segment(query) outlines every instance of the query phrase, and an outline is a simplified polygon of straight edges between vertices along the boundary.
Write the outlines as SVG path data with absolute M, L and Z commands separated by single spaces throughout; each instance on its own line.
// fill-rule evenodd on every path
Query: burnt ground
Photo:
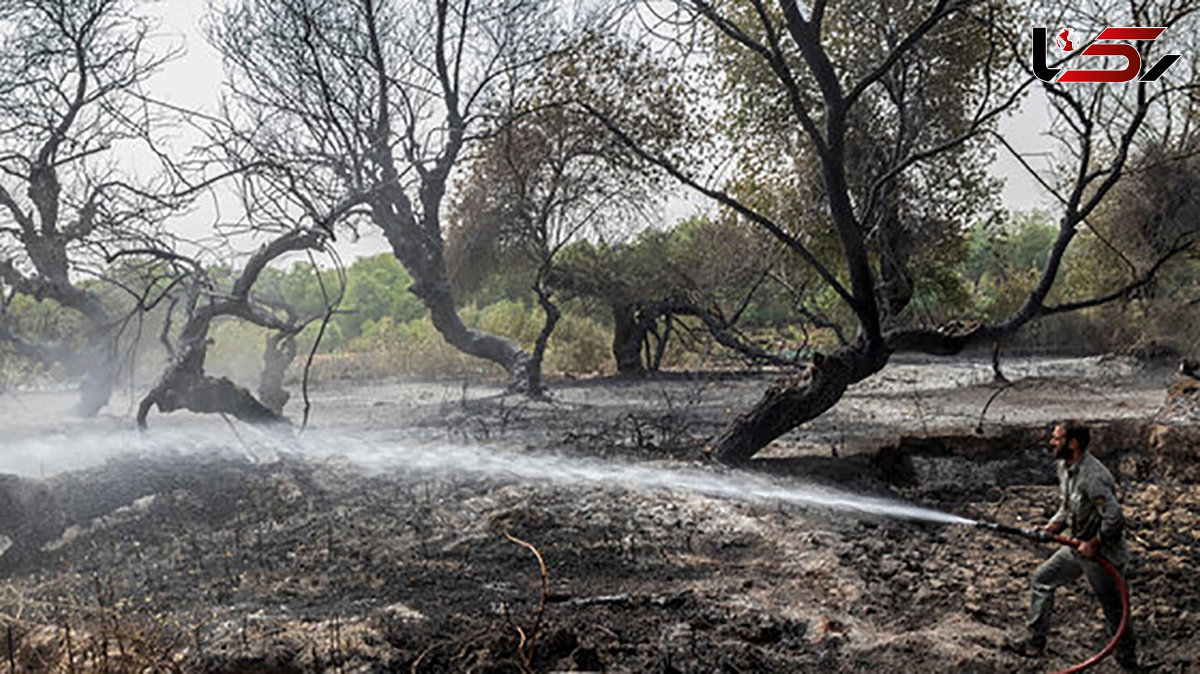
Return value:
M 486 382 L 347 384 L 314 391 L 314 425 L 303 434 L 266 432 L 183 415 L 153 418 L 151 434 L 138 437 L 121 413 L 87 424 L 56 415 L 67 395 L 35 394 L 0 399 L 5 428 L 0 450 L 0 482 L 0 665 L 23 671 L 420 671 L 424 672 L 593 671 L 711 672 L 810 671 L 1048 671 L 1082 661 L 1105 643 L 1098 607 L 1082 580 L 1060 594 L 1048 662 L 1034 663 L 1002 650 L 1003 637 L 1021 626 L 1029 574 L 1052 548 L 968 529 L 811 508 L 748 495 L 764 483 L 779 489 L 819 484 L 1010 524 L 1045 521 L 1058 503 L 1045 437 L 1049 421 L 1070 415 L 1096 420 L 1095 451 L 1118 477 L 1134 556 L 1129 575 L 1143 659 L 1158 672 L 1183 672 L 1199 659 L 1200 437 L 1195 418 L 1163 416 L 1162 403 L 1171 376 L 1116 359 L 1014 362 L 1007 373 L 1018 382 L 1001 392 L 982 363 L 898 363 L 854 390 L 830 415 L 783 439 L 744 471 L 723 470 L 705 461 L 703 441 L 763 389 L 767 375 L 558 381 L 551 403 L 508 398 Z M 724 484 L 747 499 L 699 493 L 685 485 Z

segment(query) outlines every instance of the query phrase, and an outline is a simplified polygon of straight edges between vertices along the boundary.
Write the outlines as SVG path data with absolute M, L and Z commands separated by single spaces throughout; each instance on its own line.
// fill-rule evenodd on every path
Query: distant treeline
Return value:
M 614 306 L 647 307 L 679 296 L 729 314 L 737 310 L 736 331 L 746 341 L 787 358 L 800 349 L 828 348 L 838 341 L 834 326 L 852 340 L 852 316 L 840 314 L 833 296 L 799 309 L 829 322 L 829 327 L 802 331 L 794 321 L 798 299 L 778 263 L 746 265 L 754 279 L 730 269 L 729 246 L 753 234 L 726 221 L 695 218 L 661 230 L 648 230 L 622 243 L 579 242 L 564 250 L 551 284 L 563 298 L 563 317 L 548 343 L 545 368 L 549 374 L 583 376 L 616 372 Z M 315 379 L 417 376 L 504 375 L 499 367 L 463 354 L 442 340 L 422 303 L 408 290 L 413 280 L 392 254 L 358 258 L 341 272 L 305 261 L 264 271 L 254 291 L 259 300 L 303 315 L 322 313 L 327 297 L 341 297 L 317 348 L 312 374 Z M 974 226 L 917 273 L 912 300 L 902 317 L 913 325 L 937 326 L 968 318 L 998 321 L 1015 310 L 1042 269 L 1056 229 L 1039 213 Z M 1200 261 L 1192 259 L 1167 269 L 1159 286 L 1121 302 L 1043 320 L 1001 346 L 1014 352 L 1082 354 L 1145 349 L 1195 354 L 1200 350 L 1200 334 L 1193 313 L 1181 310 L 1180 297 L 1195 297 L 1200 289 Z M 528 349 L 542 328 L 542 311 L 527 289 L 537 270 L 517 256 L 498 252 L 487 275 L 455 275 L 461 318 L 469 327 L 511 336 Z M 696 316 L 665 311 L 655 316 L 638 353 L 643 369 L 684 369 L 743 366 L 746 357 L 719 344 Z M 252 384 L 258 376 L 267 330 L 228 318 L 216 324 L 209 361 L 211 371 Z M 25 333 L 45 342 L 68 346 L 82 334 L 79 315 L 53 303 L 15 296 L 8 315 Z M 1059 300 L 1093 296 L 1105 290 L 1106 270 L 1117 263 L 1111 250 L 1095 236 L 1085 234 L 1070 258 Z M 126 328 L 122 343 L 134 374 L 144 381 L 160 369 L 168 356 L 156 338 L 163 330 L 167 307 L 157 307 Z M 64 378 L 62 372 L 2 351 L 4 385 L 30 384 Z M 131 310 L 129 299 L 101 282 L 90 282 L 116 316 Z M 321 325 L 314 320 L 297 339 L 302 355 L 311 350 Z M 211 266 L 207 273 L 219 284 L 235 276 L 232 269 Z M 294 378 L 307 359 L 293 361 L 289 378 Z M 109 268 L 105 275 L 120 280 L 122 267 Z M 452 239 L 452 251 L 465 247 Z

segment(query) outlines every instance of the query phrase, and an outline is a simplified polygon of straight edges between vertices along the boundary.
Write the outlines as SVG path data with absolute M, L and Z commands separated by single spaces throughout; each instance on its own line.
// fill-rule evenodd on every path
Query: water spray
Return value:
M 1128 629 L 1130 614 L 1130 604 L 1128 588 L 1121 574 L 1108 559 L 1097 553 L 1093 558 L 1113 580 L 1118 589 L 1122 604 L 1122 617 L 1117 630 L 1108 644 L 1100 651 L 1087 660 L 1066 669 L 1061 670 L 1055 674 L 1070 674 L 1091 668 L 1112 654 Z M 1020 537 L 1047 543 L 1056 543 L 1077 549 L 1082 545 L 1082 541 L 1050 532 L 1039 528 L 1020 528 L 989 521 L 972 521 L 973 526 L 1007 536 Z
M 310 459 L 344 458 L 369 471 L 421 479 L 466 476 L 504 482 L 534 483 L 669 492 L 754 503 L 773 503 L 874 517 L 885 517 L 938 524 L 971 526 L 1003 535 L 1078 547 L 1082 542 L 1042 530 L 976 520 L 887 498 L 857 494 L 811 483 L 775 480 L 746 473 L 718 473 L 708 469 L 654 466 L 556 455 L 506 451 L 490 447 L 448 444 L 412 445 L 388 431 L 382 434 L 311 431 L 299 438 L 250 429 L 242 439 L 240 451 L 232 451 L 227 441 L 213 435 L 161 430 L 152 435 L 109 433 L 100 438 L 87 436 L 88 458 L 96 463 L 135 450 L 148 456 L 180 454 L 233 454 L 261 462 L 292 454 Z M 57 471 L 80 468 L 79 445 L 86 440 L 56 435 L 12 442 L 0 456 L 0 471 L 38 475 L 34 468 L 49 455 Z M 1128 629 L 1129 605 L 1127 585 L 1110 561 L 1098 555 L 1094 558 L 1115 581 L 1122 596 L 1123 613 L 1120 626 L 1111 643 L 1090 659 L 1058 674 L 1078 672 L 1095 665 L 1112 653 Z

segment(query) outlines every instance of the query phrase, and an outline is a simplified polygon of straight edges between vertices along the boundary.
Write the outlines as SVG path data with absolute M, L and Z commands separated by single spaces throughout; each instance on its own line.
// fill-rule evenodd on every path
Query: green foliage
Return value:
M 963 273 L 968 281 L 975 285 L 1004 279 L 1013 271 L 1040 270 L 1044 268 L 1058 229 L 1048 222 L 1045 213 L 1036 211 L 1025 214 L 1018 214 L 1008 219 L 977 224 L 968 231 L 968 253 L 964 264 Z
M 973 295 L 961 272 L 963 262 L 962 258 L 947 257 L 949 258 L 924 258 L 914 261 L 912 269 L 916 281 L 913 296 L 907 311 L 930 324 L 943 324 L 950 320 L 969 316 L 977 306 Z
M 372 257 L 359 259 L 347 269 L 347 286 L 343 307 L 354 313 L 338 316 L 336 320 L 345 339 L 352 339 L 361 334 L 365 323 L 389 317 L 398 322 L 409 322 L 424 316 L 427 312 L 418 298 L 408 291 L 413 282 L 412 278 L 392 254 L 381 254 Z
M 960 272 L 965 223 L 986 218 L 997 208 L 998 183 L 987 172 L 994 155 L 987 134 L 969 133 L 993 126 L 995 120 L 980 122 L 979 111 L 997 103 L 993 96 L 1022 76 L 1013 57 L 993 50 L 996 43 L 987 22 L 971 12 L 955 13 L 927 26 L 929 31 L 871 85 L 858 91 L 850 88 L 880 67 L 878 40 L 895 45 L 928 18 L 928 6 L 921 3 L 832 3 L 825 7 L 818 44 L 801 45 L 791 38 L 779 6 L 720 1 L 713 5 L 723 24 L 706 23 L 712 77 L 695 82 L 720 101 L 720 129 L 728 141 L 718 158 L 737 167 L 724 189 L 802 245 L 843 285 L 847 285 L 847 259 L 862 250 L 871 266 L 885 321 L 939 321 L 968 312 L 972 305 L 971 289 L 962 283 Z M 799 306 L 841 326 L 852 337 L 863 318 L 845 310 L 846 301 L 821 289 L 827 282 L 799 256 L 787 254 L 779 272 Z M 820 79 L 832 79 L 855 93 L 848 107 L 829 111 Z M 1019 19 L 1014 10 L 989 4 L 987 17 L 1002 25 Z M 813 51 L 825 53 L 831 73 L 814 64 Z M 773 57 L 767 60 L 747 42 L 770 46 Z M 840 195 L 851 205 L 848 209 L 833 208 Z M 827 149 L 835 132 L 839 148 Z M 928 152 L 920 162 L 903 160 Z M 861 248 L 846 241 L 861 236 Z
M 502 300 L 483 307 L 467 306 L 460 313 L 465 323 L 470 326 L 490 333 L 506 335 L 519 342 L 527 349 L 531 346 L 542 326 L 542 312 L 518 301 L 508 300 Z
M 1057 234 L 1057 228 L 1047 222 L 1045 213 L 1034 212 L 1026 214 L 1019 214 L 1009 219 L 978 224 L 967 232 L 967 252 L 960 271 L 964 282 L 970 287 L 973 298 L 972 310 L 975 315 L 990 321 L 1002 320 L 1017 310 L 1034 286 L 1048 259 L 1050 249 Z
M 322 343 L 322 350 L 335 349 L 360 335 L 367 323 L 389 317 L 404 323 L 425 315 L 426 311 L 420 301 L 407 290 L 413 279 L 392 254 L 380 254 L 375 256 L 360 258 L 347 268 L 345 274 L 345 290 L 339 310 L 326 330 Z M 339 277 L 333 269 L 322 269 L 318 278 L 309 262 L 298 262 L 286 270 L 270 268 L 264 270 L 254 290 L 255 296 L 269 303 L 288 306 L 297 317 L 308 318 L 324 315 L 327 297 L 330 302 L 336 301 L 341 290 Z M 319 325 L 317 320 L 302 333 L 301 342 L 315 338 Z
M 349 343 L 347 351 L 352 355 L 350 369 L 344 375 L 366 378 L 403 375 L 429 377 L 452 375 L 483 371 L 495 375 L 503 374 L 498 366 L 465 355 L 446 343 L 427 317 L 398 324 L 390 316 L 364 324 L 362 335 Z
M 545 370 L 552 373 L 590 374 L 606 372 L 612 370 L 611 337 L 611 329 L 588 315 L 568 310 L 560 320 L 548 344 L 544 365 Z
M 58 344 L 69 347 L 78 347 L 82 345 L 82 336 L 86 323 L 85 319 L 79 314 L 49 300 L 38 301 L 29 296 L 16 295 L 4 314 L 9 328 L 33 342 Z

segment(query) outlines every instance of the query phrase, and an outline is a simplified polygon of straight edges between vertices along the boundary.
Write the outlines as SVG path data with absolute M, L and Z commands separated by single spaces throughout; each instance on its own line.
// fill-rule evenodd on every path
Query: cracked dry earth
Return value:
M 1004 636 L 1021 625 L 1030 573 L 1052 550 L 1047 546 L 992 536 L 969 528 L 854 515 L 770 501 L 722 498 L 671 488 L 669 477 L 681 469 L 741 484 L 739 474 L 704 464 L 701 446 L 715 406 L 734 405 L 738 384 L 730 383 L 685 403 L 664 404 L 631 421 L 627 407 L 599 403 L 522 408 L 482 394 L 474 406 L 440 401 L 411 428 L 355 445 L 349 425 L 322 429 L 299 446 L 242 432 L 241 440 L 188 441 L 195 420 L 180 421 L 156 441 L 120 440 L 132 453 L 114 451 L 103 463 L 42 478 L 9 475 L 0 480 L 1 664 L 17 671 L 408 672 L 608 671 L 613 672 L 1050 671 L 1085 659 L 1105 644 L 1099 610 L 1082 580 L 1060 594 L 1048 661 L 1036 664 L 1001 649 Z M 827 445 L 807 446 L 797 433 L 748 468 L 758 480 L 782 487 L 815 481 L 855 493 L 881 495 L 958 514 L 1011 523 L 1044 521 L 1058 504 L 1042 421 L 990 425 L 985 433 L 942 427 L 861 438 L 835 458 Z M 1200 658 L 1198 566 L 1200 562 L 1200 434 L 1193 423 L 1169 423 L 1136 414 L 1148 385 L 1138 383 L 1117 418 L 1096 425 L 1095 451 L 1118 477 L 1135 559 L 1129 573 L 1143 659 L 1162 672 L 1185 672 Z M 925 409 L 987 394 L 983 384 L 923 393 Z M 616 382 L 607 400 L 662 399 L 654 392 Z M 612 462 L 631 468 L 619 479 L 603 479 Z M 423 444 L 380 441 L 424 434 Z M 639 471 L 658 476 L 639 488 Z M 537 477 L 529 466 L 554 467 Z M 1096 671 L 1118 671 L 1109 661 Z

